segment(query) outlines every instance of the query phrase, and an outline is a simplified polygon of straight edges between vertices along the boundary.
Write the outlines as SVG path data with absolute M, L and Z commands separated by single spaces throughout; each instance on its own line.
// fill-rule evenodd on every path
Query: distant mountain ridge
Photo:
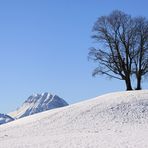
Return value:
M 16 119 L 31 115 L 37 113 L 52 109 L 56 108 L 61 107 L 67 106 L 68 104 L 65 100 L 56 95 L 50 94 L 52 93 L 44 92 L 46 93 L 38 94 L 34 94 L 29 97 L 28 98 L 22 105 L 22 106 L 15 111 L 8 114 L 12 117 Z
M 1 114 L 0 112 L 0 125 L 6 123 L 7 123 L 14 120 L 13 118 L 8 115 L 4 114 Z

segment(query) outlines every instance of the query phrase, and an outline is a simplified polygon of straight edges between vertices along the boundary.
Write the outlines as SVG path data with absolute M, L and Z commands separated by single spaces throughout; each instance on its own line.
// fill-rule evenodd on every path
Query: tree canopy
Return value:
M 133 77 L 137 79 L 137 84 L 136 89 L 141 89 L 141 82 L 144 77 L 148 74 L 148 21 L 146 18 L 142 17 L 133 17 L 121 11 L 115 10 L 117 11 L 113 11 L 110 15 L 106 16 L 102 16 L 98 18 L 93 27 L 93 34 L 92 39 L 96 41 L 99 45 L 96 47 L 91 47 L 89 51 L 89 58 L 93 60 L 93 61 L 97 63 L 97 67 L 95 68 L 93 72 L 93 76 L 100 74 L 110 76 L 108 77 L 114 78 L 125 81 L 127 91 L 128 90 L 133 90 L 132 85 L 131 78 Z

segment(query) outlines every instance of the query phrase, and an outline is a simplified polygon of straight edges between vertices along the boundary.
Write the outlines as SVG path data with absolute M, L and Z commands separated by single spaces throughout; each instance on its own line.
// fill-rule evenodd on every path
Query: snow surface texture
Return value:
M 62 108 L 55 109 L 30 116 L 22 118 L 17 120 L 0 126 L 0 147 L 3 148 L 148 148 L 148 93 L 147 89 L 142 91 L 134 91 L 113 93 L 97 97 L 93 99 L 72 105 Z
M 0 125 L 6 123 L 7 123 L 14 120 L 13 118 L 5 114 L 1 114 L 0 112 Z
M 60 107 L 66 106 L 69 104 L 61 98 L 56 95 L 52 95 L 52 94 L 45 92 L 47 93 L 38 94 L 34 94 L 29 97 L 23 104 L 19 109 L 13 112 L 9 113 L 10 116 L 16 119 L 24 117 L 30 115 L 41 112 L 52 109 Z

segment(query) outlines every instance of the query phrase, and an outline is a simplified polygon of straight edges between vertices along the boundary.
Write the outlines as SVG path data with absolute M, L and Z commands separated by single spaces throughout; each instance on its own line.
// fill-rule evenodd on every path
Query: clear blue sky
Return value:
M 100 76 L 95 78 L 91 76 L 92 71 L 95 66 L 92 62 L 88 62 L 87 57 L 89 47 L 93 46 L 93 42 L 90 37 L 91 35 L 91 30 L 94 23 L 99 16 L 108 14 L 115 9 L 121 10 L 135 16 L 140 15 L 148 17 L 148 0 L 70 0 L 1 0 L 0 3 L 0 93 L 0 112 L 5 113 L 12 111 L 18 107 L 27 97 L 33 93 L 51 92 L 60 96 L 70 103 L 74 103 L 82 100 L 91 98 L 104 93 L 108 92 L 124 90 L 124 82 L 116 80 L 110 80 Z M 144 88 L 148 88 L 148 86 L 145 82 Z

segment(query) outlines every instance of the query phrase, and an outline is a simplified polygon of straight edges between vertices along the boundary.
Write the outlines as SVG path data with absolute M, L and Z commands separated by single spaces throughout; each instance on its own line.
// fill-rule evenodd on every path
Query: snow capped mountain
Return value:
M 13 112 L 12 112 L 8 114 L 14 118 L 20 118 L 30 115 L 44 111 L 60 107 L 66 106 L 69 104 L 61 98 L 56 95 L 52 95 L 52 94 L 45 92 L 47 93 L 38 94 L 34 94 L 29 97 L 23 104 L 20 108 Z
M 23 118 L 14 121 L 0 126 L 0 147 L 5 148 L 35 148 L 33 147 L 42 148 L 148 148 L 148 93 L 147 89 L 142 91 L 132 91 L 113 93 L 100 96 L 93 99 L 65 107 L 51 110 Z
M 0 114 L 0 125 L 6 123 L 7 123 L 14 120 L 13 118 L 5 114 Z

